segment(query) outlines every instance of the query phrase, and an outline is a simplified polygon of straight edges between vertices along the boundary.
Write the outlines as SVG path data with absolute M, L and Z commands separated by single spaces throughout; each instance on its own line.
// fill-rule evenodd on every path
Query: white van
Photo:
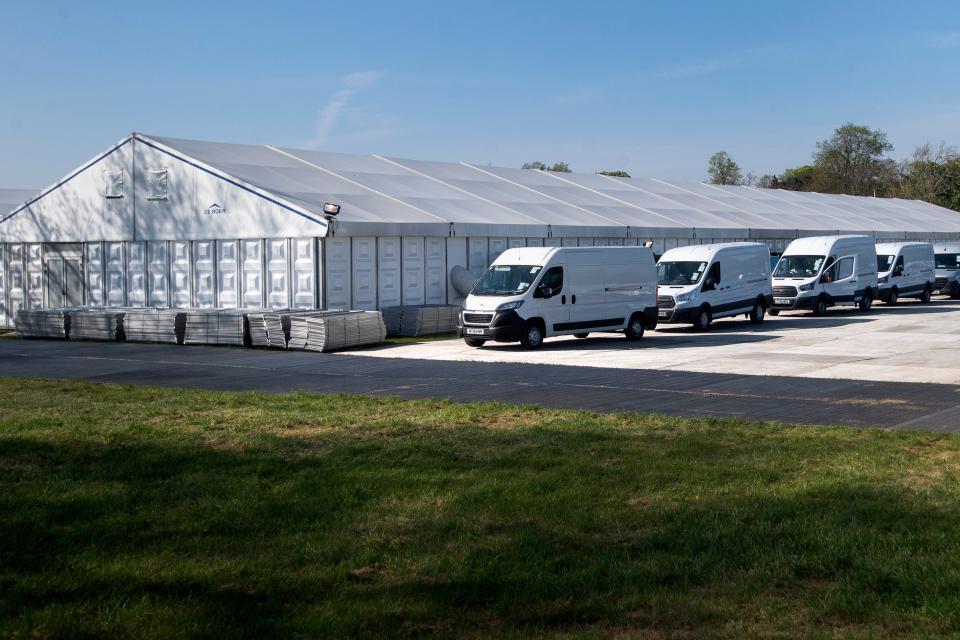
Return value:
M 668 250 L 657 264 L 659 323 L 691 323 L 699 330 L 706 330 L 714 319 L 745 314 L 755 323 L 763 322 L 767 310 L 773 301 L 769 247 L 762 243 L 727 243 L 680 247 Z
M 869 311 L 878 294 L 877 257 L 874 239 L 868 236 L 825 236 L 800 238 L 792 242 L 783 253 L 773 273 L 774 308 L 769 311 L 774 315 L 785 309 L 811 309 L 815 315 L 823 315 L 830 306 L 856 306 L 863 312 Z
M 656 294 L 656 270 L 652 250 L 642 247 L 530 247 L 505 250 L 475 285 L 465 301 L 457 332 L 469 346 L 480 347 L 487 341 L 520 342 L 527 348 L 539 348 L 546 337 L 561 335 L 587 336 L 590 331 L 622 331 L 629 340 L 641 340 L 645 329 L 654 329 L 657 321 Z
M 938 243 L 934 244 L 935 254 L 935 288 L 938 293 L 955 298 L 960 298 L 960 242 Z
M 909 242 L 907 243 L 881 243 L 876 245 L 878 269 L 879 298 L 888 304 L 895 305 L 900 298 L 918 298 L 924 303 L 929 302 L 935 285 L 934 264 L 934 249 L 931 243 Z

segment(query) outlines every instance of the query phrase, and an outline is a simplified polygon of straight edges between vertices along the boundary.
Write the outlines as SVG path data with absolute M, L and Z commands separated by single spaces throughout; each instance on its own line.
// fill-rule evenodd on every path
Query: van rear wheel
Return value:
M 639 315 L 633 315 L 624 331 L 626 338 L 631 341 L 638 341 L 642 339 L 645 329 L 643 317 Z
M 866 291 L 858 304 L 858 308 L 860 312 L 866 313 L 871 310 L 873 301 L 871 293 L 867 292 Z
M 932 298 L 932 293 L 931 288 L 928 286 L 924 288 L 924 289 L 920 297 L 920 303 L 929 303 Z
M 475 338 L 464 338 L 464 341 L 467 346 L 475 348 L 480 348 L 485 344 L 486 340 Z
M 754 324 L 759 324 L 763 322 L 765 318 L 766 310 L 765 306 L 761 301 L 757 301 L 749 315 L 750 321 Z

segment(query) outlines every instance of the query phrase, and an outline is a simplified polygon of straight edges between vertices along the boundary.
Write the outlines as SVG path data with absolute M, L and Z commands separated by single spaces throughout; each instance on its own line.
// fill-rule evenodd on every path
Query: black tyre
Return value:
M 467 346 L 475 348 L 480 348 L 485 344 L 486 340 L 477 338 L 464 338 L 464 341 Z
M 897 288 L 893 288 L 888 295 L 887 304 L 893 306 L 897 304 L 899 297 Z
M 814 304 L 813 309 L 813 315 L 817 317 L 826 315 L 828 307 L 827 301 L 824 297 L 820 297 Z
M 764 321 L 766 313 L 766 308 L 764 303 L 758 300 L 749 315 L 750 322 L 754 324 L 760 324 Z
M 524 348 L 533 350 L 542 347 L 544 337 L 542 325 L 538 321 L 531 320 L 526 323 L 521 338 L 521 343 Z
M 695 319 L 694 328 L 698 331 L 707 331 L 709 328 L 712 321 L 712 315 L 708 307 L 701 307 Z
M 639 315 L 633 315 L 631 318 L 624 332 L 626 338 L 631 341 L 637 341 L 641 340 L 644 334 L 645 327 L 643 318 Z
M 932 292 L 930 287 L 928 285 L 923 291 L 920 297 L 920 302 L 925 304 L 931 302 L 932 296 Z
M 582 339 L 586 339 L 589 335 L 588 331 L 583 333 L 579 333 L 573 334 L 575 338 Z
M 864 294 L 857 306 L 860 312 L 865 313 L 869 312 L 871 310 L 873 301 L 872 294 L 868 291 L 864 293 Z
M 768 310 L 768 314 L 772 316 L 777 316 L 780 314 L 780 310 L 775 308 L 773 308 Z

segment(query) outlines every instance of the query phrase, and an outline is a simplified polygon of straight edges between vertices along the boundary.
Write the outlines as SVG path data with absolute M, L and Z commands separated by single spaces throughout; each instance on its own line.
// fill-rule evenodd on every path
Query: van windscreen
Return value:
M 542 269 L 542 266 L 520 265 L 494 265 L 481 277 L 472 290 L 472 295 L 489 296 L 502 295 L 519 295 L 526 292 Z
M 661 262 L 657 264 L 658 285 L 671 285 L 678 286 L 695 284 L 699 282 L 707 266 L 707 262 L 691 261 L 678 261 L 674 262 Z
M 960 269 L 960 254 L 952 253 L 939 253 L 935 255 L 936 267 L 938 269 Z
M 782 256 L 772 277 L 787 278 L 806 278 L 813 277 L 819 274 L 825 260 L 825 256 L 797 255 L 792 255 L 788 256 Z
M 877 255 L 878 267 L 878 273 L 883 273 L 891 270 L 893 266 L 895 257 L 894 255 Z

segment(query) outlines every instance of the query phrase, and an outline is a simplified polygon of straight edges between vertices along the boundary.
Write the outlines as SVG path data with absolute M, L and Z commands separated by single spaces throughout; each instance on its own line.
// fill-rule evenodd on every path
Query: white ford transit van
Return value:
M 868 236 L 825 236 L 800 238 L 791 242 L 781 257 L 773 274 L 774 307 L 770 312 L 775 315 L 784 309 L 811 309 L 815 315 L 824 315 L 830 306 L 856 306 L 863 312 L 869 311 L 878 294 L 877 259 L 874 239 Z
M 934 263 L 934 249 L 931 243 L 909 242 L 907 243 L 881 243 L 876 245 L 878 269 L 879 298 L 888 304 L 895 305 L 900 298 L 918 298 L 924 303 L 929 302 L 935 286 Z
M 699 330 L 706 330 L 714 319 L 745 314 L 755 323 L 763 322 L 767 310 L 773 302 L 769 247 L 761 243 L 726 243 L 673 248 L 664 253 L 657 265 L 658 285 L 658 320 L 662 323 L 691 323 Z
M 480 347 L 487 341 L 512 342 L 520 341 L 526 348 L 539 348 L 546 337 L 569 334 L 585 338 L 590 331 L 621 331 L 631 340 L 641 340 L 645 329 L 654 329 L 657 321 L 656 294 L 656 268 L 651 250 L 643 247 L 529 247 L 505 250 L 475 285 L 465 301 L 457 332 L 469 346 Z
M 938 293 L 955 298 L 960 298 L 960 243 L 938 243 L 934 244 L 935 254 L 935 287 Z

